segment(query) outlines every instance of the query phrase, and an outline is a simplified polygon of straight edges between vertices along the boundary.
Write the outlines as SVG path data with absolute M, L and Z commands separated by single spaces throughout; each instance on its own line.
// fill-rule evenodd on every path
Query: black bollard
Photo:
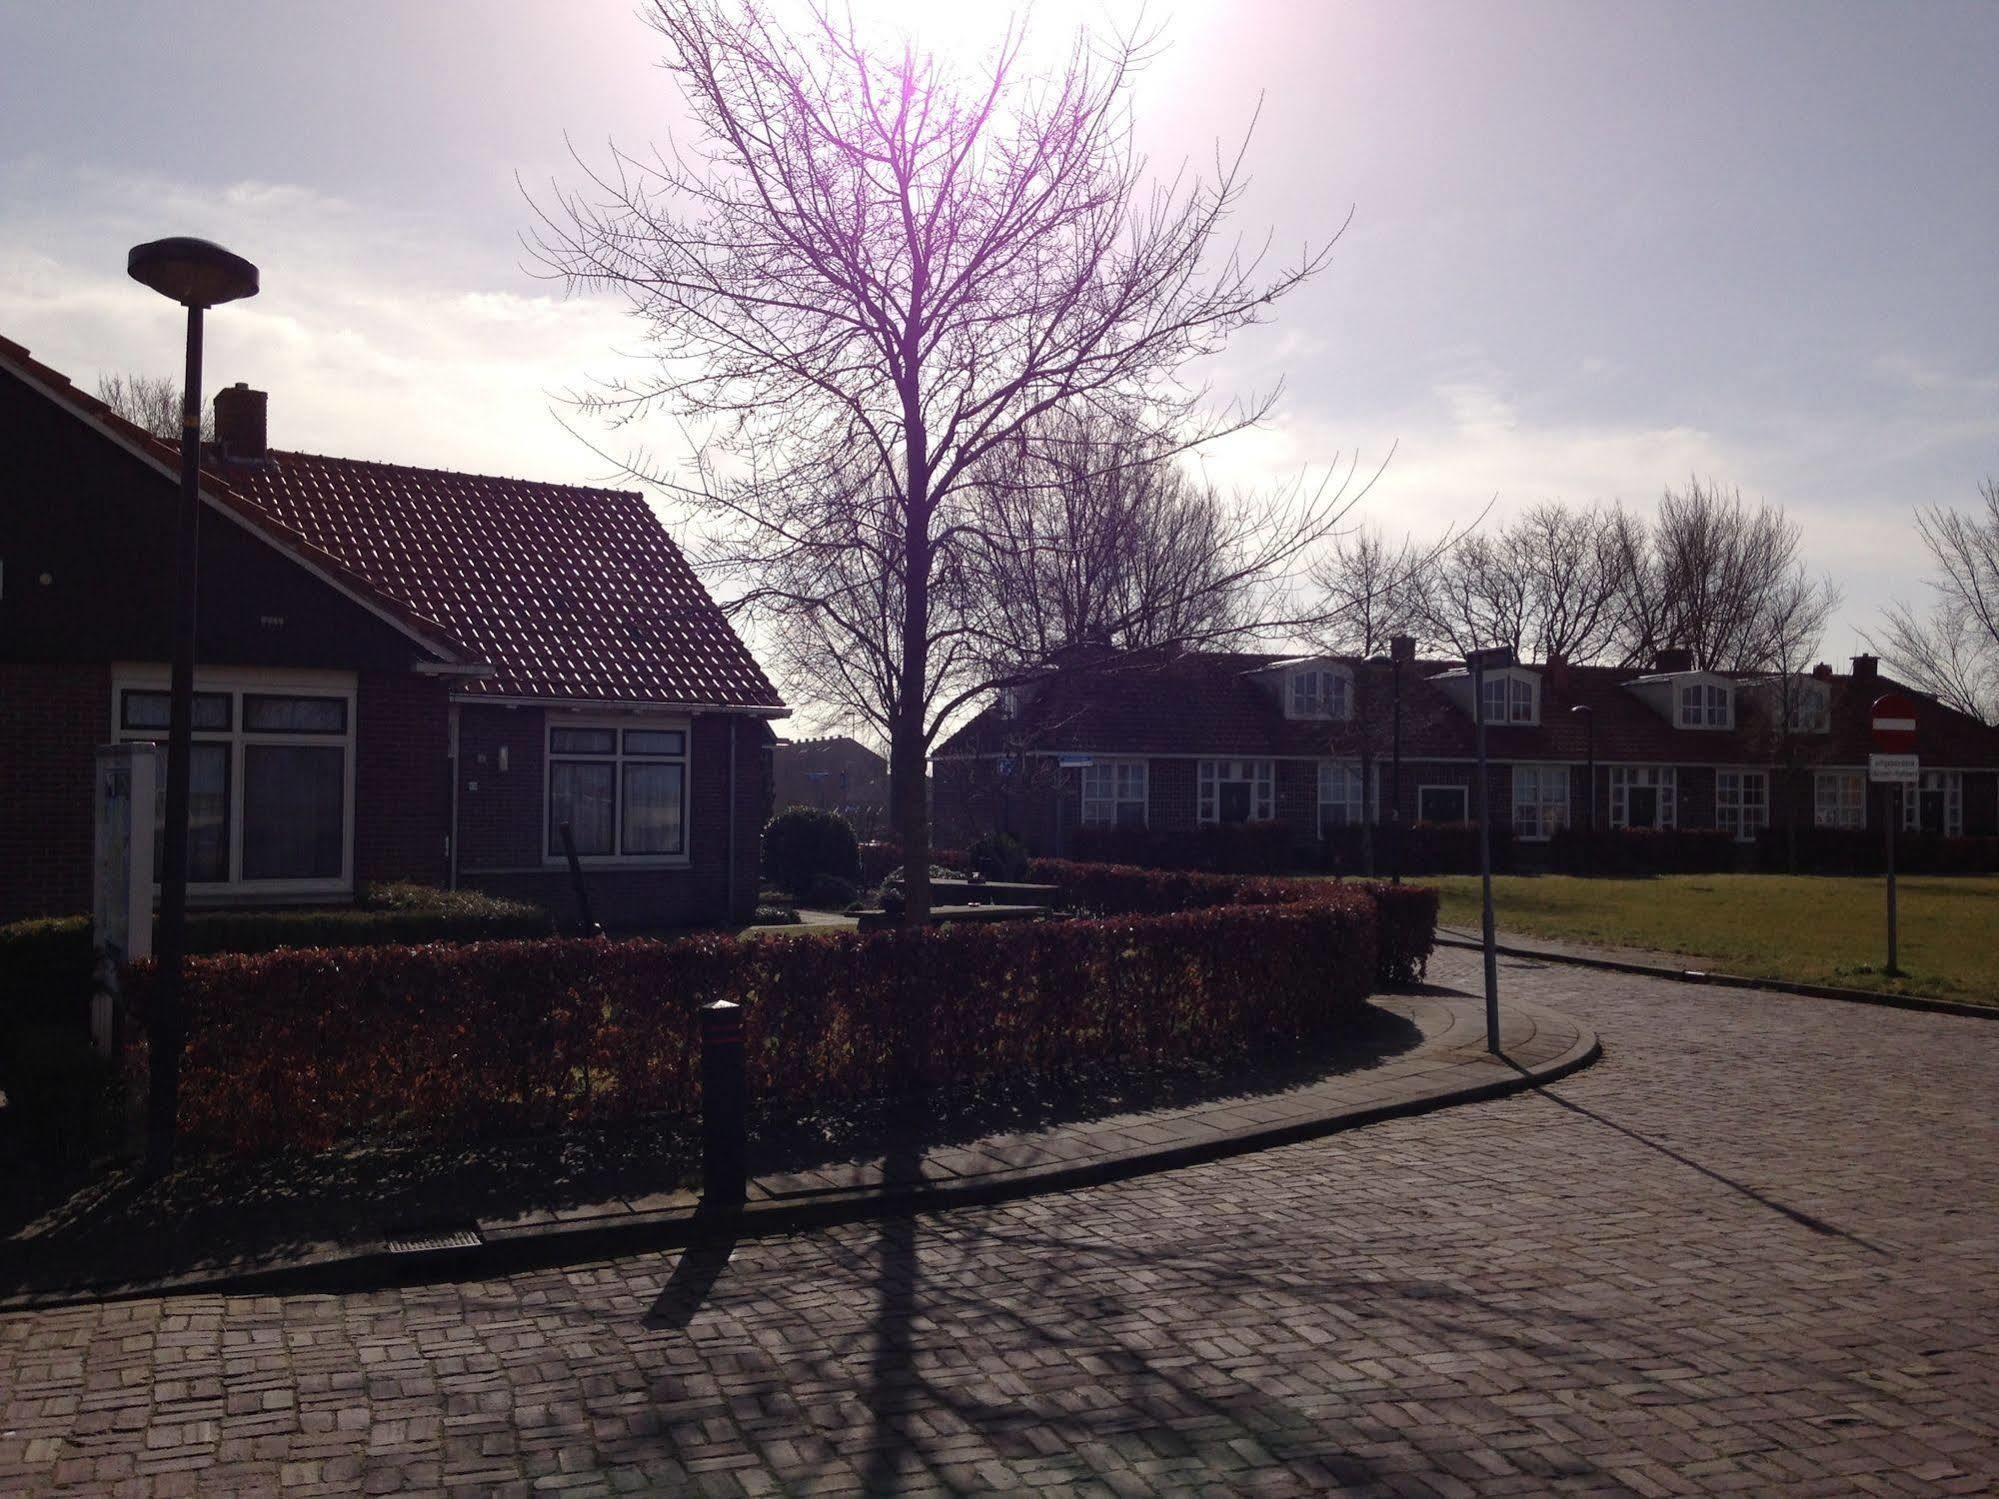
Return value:
M 735 1206 L 745 1201 L 747 1180 L 745 1055 L 742 1006 L 723 999 L 701 1009 L 701 1056 L 703 1099 L 703 1208 Z

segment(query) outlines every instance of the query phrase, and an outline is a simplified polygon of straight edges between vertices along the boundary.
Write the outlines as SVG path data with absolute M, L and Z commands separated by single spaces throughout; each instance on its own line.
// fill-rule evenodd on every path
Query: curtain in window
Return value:
M 612 764 L 605 762 L 553 762 L 550 767 L 549 848 L 559 854 L 563 849 L 560 830 L 565 823 L 571 827 L 576 852 L 580 855 L 609 855 L 615 852 L 613 841 L 614 781 Z
M 190 792 L 188 874 L 189 882 L 221 883 L 229 879 L 229 749 L 227 744 L 194 743 L 190 765 Z M 162 878 L 164 850 L 166 756 L 161 752 L 156 788 L 154 875 L 156 882 Z
M 682 807 L 683 765 L 627 762 L 624 766 L 623 850 L 625 854 L 675 854 L 682 850 Z
M 331 747 L 252 744 L 244 749 L 243 879 L 337 878 L 341 875 L 344 822 L 344 748 Z

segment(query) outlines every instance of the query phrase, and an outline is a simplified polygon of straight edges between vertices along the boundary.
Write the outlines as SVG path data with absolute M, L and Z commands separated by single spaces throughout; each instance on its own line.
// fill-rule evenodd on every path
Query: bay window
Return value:
M 1567 766 L 1516 765 L 1513 769 L 1513 830 L 1516 837 L 1526 840 L 1546 840 L 1569 821 L 1570 773 Z
M 190 765 L 188 878 L 195 897 L 250 893 L 309 896 L 343 894 L 352 889 L 352 821 L 356 679 L 340 672 L 197 672 Z M 169 734 L 170 698 L 165 671 L 131 668 L 114 675 L 115 737 L 122 741 L 155 741 L 162 746 L 155 859 L 164 857 L 165 746 Z
M 547 730 L 548 756 L 546 854 L 551 861 L 565 857 L 562 828 L 568 826 L 578 858 L 684 861 L 687 853 L 688 731 L 685 725 L 634 727 L 629 720 L 609 724 L 550 719 Z
M 1610 823 L 1613 828 L 1664 830 L 1676 827 L 1677 773 L 1674 767 L 1640 766 L 1612 766 L 1610 770 Z
M 1274 770 L 1272 761 L 1266 760 L 1202 760 L 1198 767 L 1198 816 L 1200 821 L 1210 823 L 1239 823 L 1251 821 L 1268 821 L 1274 819 Z
M 1098 760 L 1082 770 L 1082 797 L 1081 820 L 1085 826 L 1144 827 L 1147 822 L 1147 762 L 1143 760 Z
M 1862 772 L 1856 771 L 1823 771 L 1816 773 L 1814 781 L 1814 822 L 1817 827 L 1855 829 L 1866 827 L 1866 781 Z
M 1752 841 L 1758 832 L 1769 825 L 1768 775 L 1761 771 L 1718 770 L 1716 774 L 1716 828 L 1740 841 Z

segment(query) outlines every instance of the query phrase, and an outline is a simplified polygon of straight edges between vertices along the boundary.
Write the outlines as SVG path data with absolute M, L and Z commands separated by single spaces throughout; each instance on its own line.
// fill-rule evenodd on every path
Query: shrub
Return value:
M 1796 830 L 1796 870 L 1809 874 L 1878 875 L 1885 871 L 1885 834 L 1878 822 L 1865 829 L 1839 829 L 1802 826 Z M 1967 874 L 1999 872 L 1999 836 L 1950 837 L 1897 828 L 1896 855 L 1898 871 L 1909 873 Z M 1780 872 L 1788 869 L 1787 832 L 1781 825 L 1762 830 L 1756 842 L 1755 859 L 1758 868 Z
M 755 908 L 752 918 L 752 925 L 795 925 L 800 924 L 801 919 L 797 911 L 787 906 L 768 904 L 760 904 Z
M 794 806 L 774 817 L 764 830 L 762 849 L 763 873 L 768 880 L 795 896 L 802 896 L 822 874 L 853 882 L 860 874 L 858 847 L 850 824 L 836 812 Z
M 1029 862 L 1027 851 L 1018 840 L 1007 834 L 988 834 L 974 842 L 966 852 L 971 871 L 989 880 L 1004 882 L 1017 882 L 1026 879 Z
M 1363 886 L 1377 903 L 1380 926 L 1378 936 L 1379 977 L 1385 982 L 1403 984 L 1419 982 L 1426 974 L 1428 957 L 1434 952 L 1440 893 L 1434 888 L 1373 882 Z
M 81 1034 L 87 1033 L 93 959 L 90 917 L 35 918 L 0 926 L 0 1039 L 17 1027 L 45 1024 Z
M 1066 840 L 1076 862 L 1122 864 L 1149 868 L 1238 873 L 1279 873 L 1305 866 L 1311 855 L 1298 847 L 1287 823 L 1267 821 L 1238 824 L 1207 824 L 1191 829 L 1153 831 L 1145 828 L 1092 826 L 1075 828 Z
M 122 1133 L 123 1100 L 118 1067 L 98 1054 L 87 1036 L 68 1026 L 28 1024 L 11 1034 L 0 1057 L 0 1083 L 8 1095 L 8 1113 L 27 1157 L 43 1168 L 85 1165 L 95 1156 L 117 1147 Z
M 1138 917 L 804 936 L 760 943 L 707 935 L 682 942 L 551 940 L 202 957 L 189 963 L 181 1126 L 190 1139 L 241 1151 L 324 1146 L 372 1130 L 460 1136 L 695 1109 L 699 1098 L 698 1009 L 719 998 L 744 1004 L 751 1090 L 761 1099 L 792 1105 L 984 1079 L 1022 1068 L 1076 1072 L 1114 1060 L 1150 1065 L 1230 1056 L 1260 1041 L 1296 1042 L 1340 1024 L 1363 1002 L 1377 971 L 1377 905 L 1361 891 L 1331 886 L 1321 898 L 1295 904 Z M 132 985 L 142 1017 L 152 968 L 138 964 Z
M 853 881 L 829 874 L 821 874 L 814 877 L 808 889 L 800 898 L 801 904 L 814 909 L 836 911 L 843 911 L 859 899 L 859 889 Z

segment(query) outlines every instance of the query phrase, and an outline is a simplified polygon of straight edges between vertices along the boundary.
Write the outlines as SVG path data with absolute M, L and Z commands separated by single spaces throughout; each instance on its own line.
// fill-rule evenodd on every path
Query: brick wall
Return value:
M 761 720 L 702 714 L 692 720 L 688 838 L 690 862 L 685 868 L 635 869 L 585 865 L 585 879 L 594 917 L 607 926 L 656 927 L 748 918 L 757 901 L 759 836 L 766 813 L 765 747 L 770 731 Z M 544 865 L 545 779 L 544 773 L 545 711 L 469 704 L 460 707 L 460 884 L 543 903 L 565 921 L 577 919 L 577 905 L 567 867 Z M 729 749 L 732 721 L 736 724 L 735 829 L 737 844 L 733 890 L 730 883 Z M 501 749 L 506 749 L 507 769 L 500 769 Z
M 30 916 L 74 914 L 90 910 L 94 828 L 94 750 L 111 736 L 109 669 L 102 666 L 0 664 L 0 765 L 5 765 L 4 794 L 0 794 L 0 923 Z
M 358 676 L 356 708 L 355 825 L 354 871 L 357 883 L 407 879 L 441 887 L 448 874 L 449 771 L 447 682 L 415 675 L 364 672 Z

